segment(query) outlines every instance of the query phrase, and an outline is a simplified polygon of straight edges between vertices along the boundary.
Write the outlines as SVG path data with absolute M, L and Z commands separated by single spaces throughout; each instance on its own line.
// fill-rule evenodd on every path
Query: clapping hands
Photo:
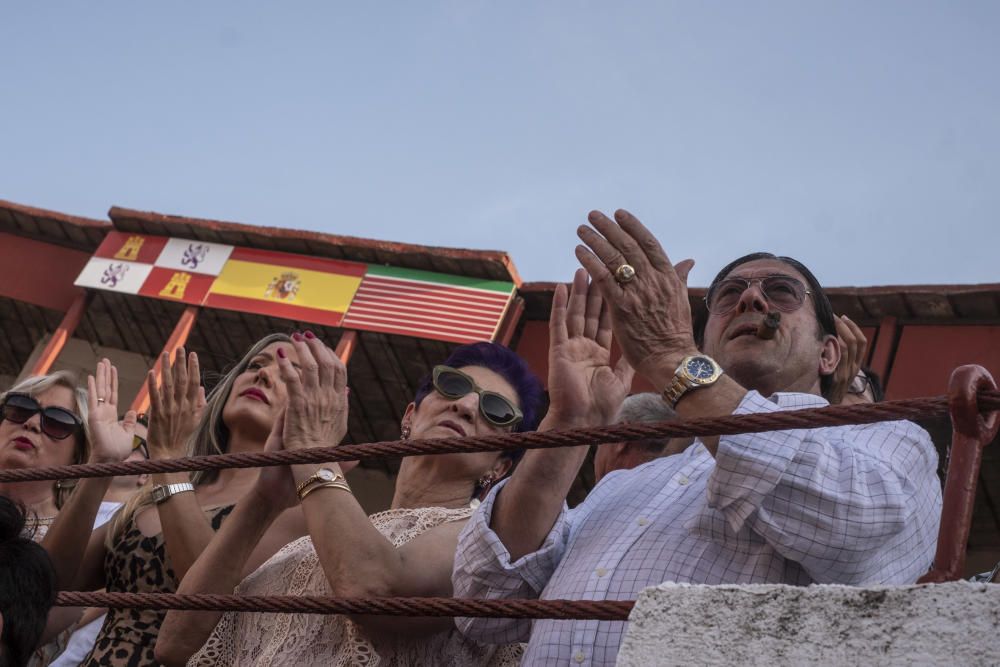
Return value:
M 88 462 L 93 463 L 119 462 L 128 457 L 132 450 L 132 443 L 136 421 L 136 412 L 129 410 L 120 423 L 118 416 L 118 376 L 116 367 L 106 358 L 98 362 L 94 375 L 88 375 L 88 424 L 91 440 L 91 449 Z
M 186 356 L 184 348 L 179 348 L 172 364 L 168 353 L 164 352 L 161 358 L 161 385 L 157 385 L 155 373 L 151 370 L 146 377 L 150 400 L 150 417 L 147 440 L 151 459 L 180 458 L 187 453 L 187 442 L 197 425 L 206 404 L 205 391 L 201 384 L 200 369 L 197 354 L 193 352 Z
M 597 286 L 589 282 L 585 270 L 576 271 L 571 289 L 567 295 L 566 285 L 558 285 L 555 291 L 550 319 L 549 382 L 550 406 L 548 419 L 554 426 L 567 427 L 612 423 L 630 388 L 634 372 L 623 356 L 615 365 L 611 365 L 611 317 Z

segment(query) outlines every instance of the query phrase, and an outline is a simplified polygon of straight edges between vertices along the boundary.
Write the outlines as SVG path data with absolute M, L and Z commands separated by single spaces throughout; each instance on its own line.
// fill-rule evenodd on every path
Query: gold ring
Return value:
M 635 278 L 636 274 L 635 268 L 625 262 L 616 269 L 614 273 L 616 281 L 620 284 L 624 284 L 630 282 Z

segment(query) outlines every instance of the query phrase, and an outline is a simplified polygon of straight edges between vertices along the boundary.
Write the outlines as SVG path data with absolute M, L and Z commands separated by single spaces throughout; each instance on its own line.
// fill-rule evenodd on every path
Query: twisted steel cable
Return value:
M 620 601 L 540 600 L 520 599 L 492 600 L 432 597 L 424 598 L 348 598 L 313 596 L 254 596 L 198 594 L 79 592 L 59 592 L 55 605 L 60 606 L 81 606 L 167 610 L 262 612 L 324 614 L 343 614 L 442 617 L 490 617 L 530 619 L 589 620 L 626 620 L 635 600 Z
M 894 420 L 911 420 L 948 415 L 949 405 L 947 396 L 938 396 L 890 401 L 873 404 L 843 405 L 762 413 L 638 424 L 619 424 L 601 427 L 542 432 L 517 433 L 483 436 L 405 440 L 272 452 L 236 453 L 162 460 L 85 464 L 22 469 L 0 470 L 0 482 L 34 481 L 234 468 L 260 467 L 304 463 L 316 463 L 436 454 L 565 447 L 629 441 L 655 437 L 683 437 L 725 435 L 872 423 Z M 984 391 L 977 394 L 980 413 L 1000 410 L 1000 391 Z

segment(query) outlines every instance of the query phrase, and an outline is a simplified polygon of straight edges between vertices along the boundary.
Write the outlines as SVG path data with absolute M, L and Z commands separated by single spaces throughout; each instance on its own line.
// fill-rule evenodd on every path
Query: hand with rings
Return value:
M 614 335 L 628 361 L 643 375 L 650 379 L 667 371 L 671 374 L 684 356 L 697 353 L 686 281 L 694 262 L 689 259 L 674 265 L 652 233 L 636 218 L 625 210 L 617 210 L 613 221 L 599 211 L 592 211 L 588 217 L 589 224 L 578 227 L 578 235 L 584 244 L 576 247 L 576 256 L 600 290 L 610 310 Z
M 119 462 L 128 457 L 132 450 L 132 444 L 136 420 L 136 412 L 129 410 L 120 423 L 118 415 L 118 379 L 117 370 L 106 357 L 98 362 L 94 375 L 88 376 L 88 428 L 90 432 L 91 446 L 88 462 L 93 463 Z

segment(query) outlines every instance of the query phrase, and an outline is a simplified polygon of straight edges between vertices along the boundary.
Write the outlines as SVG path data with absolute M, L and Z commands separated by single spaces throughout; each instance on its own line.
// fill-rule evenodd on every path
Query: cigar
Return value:
M 768 340 L 773 339 L 780 325 L 781 316 L 780 312 L 770 312 L 764 319 L 762 324 L 758 329 L 757 334 L 758 338 Z

